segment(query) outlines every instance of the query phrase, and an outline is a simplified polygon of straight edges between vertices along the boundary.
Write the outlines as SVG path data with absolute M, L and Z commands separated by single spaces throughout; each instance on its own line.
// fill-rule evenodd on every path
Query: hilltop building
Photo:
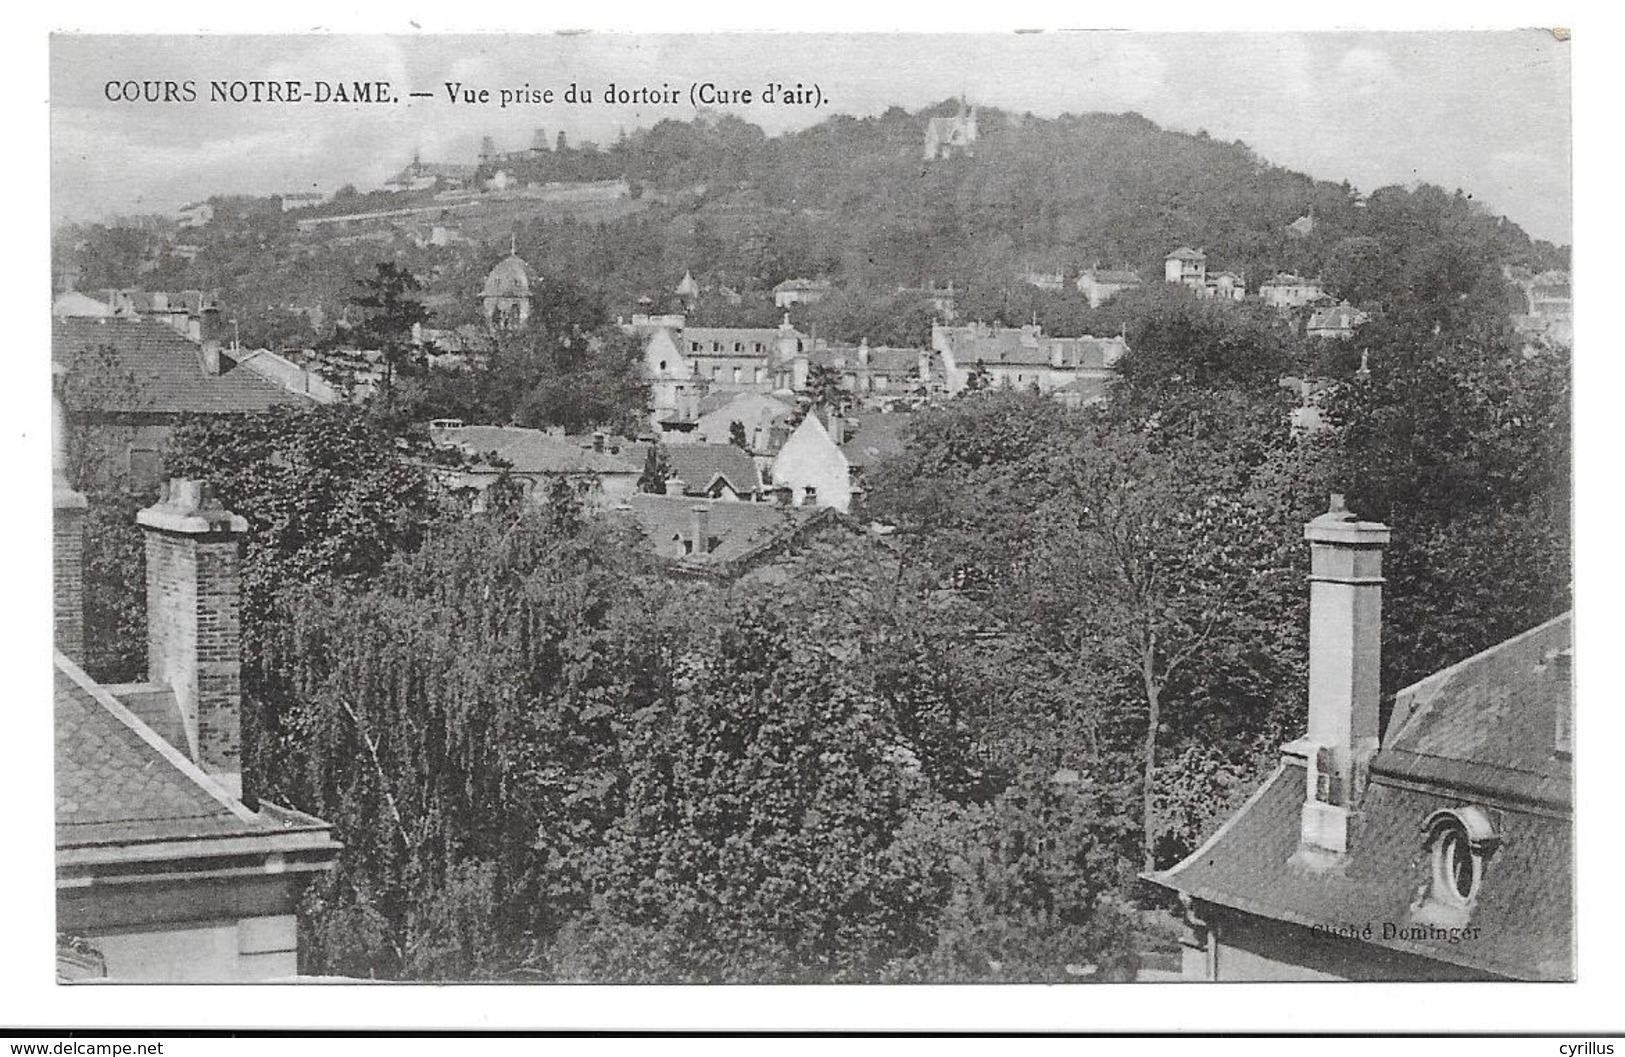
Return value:
M 1334 495 L 1330 510 L 1305 526 L 1311 553 L 1308 728 L 1306 736 L 1283 746 L 1281 763 L 1248 802 L 1184 861 L 1145 878 L 1179 896 L 1184 929 L 1184 977 L 1191 980 L 1573 980 L 1573 764 L 1571 615 L 1563 615 L 1399 691 L 1384 730 L 1379 721 L 1382 555 L 1391 533 L 1386 525 L 1358 520 Z
M 423 162 L 418 152 L 414 151 L 411 162 L 399 172 L 384 182 L 383 189 L 393 192 L 404 192 L 434 189 L 459 190 L 469 186 L 474 182 L 477 166 L 454 163 L 431 163 Z
M 951 157 L 973 155 L 977 138 L 977 123 L 976 108 L 968 105 L 962 96 L 957 111 L 953 116 L 932 118 L 928 120 L 925 132 L 923 151 L 924 160 L 933 161 Z

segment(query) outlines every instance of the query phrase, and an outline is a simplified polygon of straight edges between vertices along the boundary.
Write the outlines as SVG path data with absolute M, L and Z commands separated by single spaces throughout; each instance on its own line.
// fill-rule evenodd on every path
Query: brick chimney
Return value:
M 241 779 L 240 618 L 239 543 L 247 528 L 245 519 L 224 509 L 197 480 L 171 479 L 160 502 L 137 513 L 137 521 L 145 530 L 148 631 L 148 680 L 173 691 L 186 731 L 192 757 L 205 771 L 233 782 Z
M 1310 675 L 1308 735 L 1283 747 L 1289 762 L 1296 761 L 1306 770 L 1306 791 L 1301 820 L 1300 856 L 1341 855 L 1348 850 L 1348 819 L 1363 794 L 1369 761 L 1378 748 L 1379 724 L 1382 555 L 1391 533 L 1385 524 L 1362 521 L 1345 507 L 1342 495 L 1333 494 L 1329 510 L 1304 526 L 1311 549 L 1310 601 Z
M 88 504 L 85 496 L 73 489 L 66 475 L 67 463 L 66 416 L 61 393 L 65 370 L 56 364 L 53 368 L 53 602 L 55 648 L 77 663 L 84 662 L 84 525 Z

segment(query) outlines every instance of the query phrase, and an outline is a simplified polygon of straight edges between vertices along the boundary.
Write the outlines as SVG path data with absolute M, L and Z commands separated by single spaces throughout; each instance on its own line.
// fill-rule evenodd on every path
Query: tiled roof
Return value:
M 720 477 L 737 493 L 748 495 L 760 491 L 762 487 L 759 471 L 750 455 L 733 444 L 674 444 L 664 447 L 668 465 L 674 475 L 682 479 L 688 489 L 696 493 L 705 492 Z
M 510 463 L 513 472 L 523 474 L 614 474 L 641 473 L 642 466 L 625 457 L 596 452 L 539 430 L 516 427 L 481 426 L 433 430 L 433 439 L 438 443 L 459 446 L 477 459 L 493 454 Z
M 826 508 L 780 506 L 775 504 L 724 500 L 710 500 L 640 493 L 629 498 L 630 513 L 661 556 L 675 559 L 684 557 L 683 541 L 692 535 L 694 507 L 703 505 L 707 511 L 707 532 L 717 541 L 713 550 L 702 558 L 687 559 L 692 564 L 726 565 L 746 561 L 764 549 L 793 538 Z
M 1562 617 L 1400 691 L 1383 746 L 1372 761 L 1370 784 L 1350 822 L 1349 853 L 1338 869 L 1307 869 L 1297 864 L 1305 776 L 1300 764 L 1284 764 L 1208 842 L 1187 859 L 1149 879 L 1193 897 L 1269 919 L 1312 927 L 1374 926 L 1370 943 L 1486 973 L 1522 979 L 1572 979 L 1573 856 L 1571 763 L 1556 751 L 1560 721 L 1572 707 L 1567 666 L 1558 661 L 1571 642 L 1570 618 Z M 1472 939 L 1453 942 L 1446 936 L 1383 937 L 1380 925 L 1420 924 L 1416 912 L 1433 866 L 1424 846 L 1423 824 L 1436 810 L 1485 804 L 1496 812 L 1500 843 L 1484 865 L 1482 881 L 1466 924 L 1478 930 Z
M 234 413 L 263 411 L 278 405 L 309 406 L 311 399 L 291 392 L 252 371 L 232 366 L 225 358 L 220 375 L 209 375 L 203 368 L 199 346 L 163 323 L 149 320 L 65 318 L 52 321 L 52 360 L 73 371 L 102 363 L 96 350 L 111 349 L 111 371 L 84 378 L 83 383 L 68 386 L 69 411 L 112 413 Z
M 1181 247 L 1167 256 L 1166 260 L 1174 260 L 1205 261 L 1206 254 L 1186 247 Z
M 55 767 L 56 843 L 59 848 L 277 832 L 284 827 L 272 817 L 251 811 L 222 791 L 210 789 L 142 735 L 140 720 L 125 721 L 59 665 L 55 677 Z

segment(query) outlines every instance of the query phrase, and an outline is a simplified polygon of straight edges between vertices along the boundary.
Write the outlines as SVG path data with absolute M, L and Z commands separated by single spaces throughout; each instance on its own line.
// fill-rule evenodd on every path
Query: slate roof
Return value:
M 60 850 L 175 841 L 282 834 L 294 829 L 327 831 L 326 823 L 298 813 L 275 808 L 252 811 L 197 770 L 187 759 L 109 697 L 99 699 L 88 678 L 72 670 L 59 657 L 54 682 L 56 846 Z
M 1375 931 L 1369 943 L 1497 976 L 1541 980 L 1573 979 L 1573 914 L 1572 762 L 1558 748 L 1572 701 L 1568 669 L 1559 659 L 1571 644 L 1571 618 L 1565 615 L 1400 691 L 1382 747 L 1372 760 L 1370 784 L 1350 824 L 1348 857 L 1340 868 L 1311 870 L 1295 864 L 1306 775 L 1299 764 L 1284 763 L 1254 796 L 1190 857 L 1148 879 L 1195 898 L 1265 918 L 1304 926 L 1359 927 L 1370 921 Z M 1494 809 L 1502 841 L 1485 864 L 1481 886 L 1467 923 L 1478 930 L 1474 937 L 1453 943 L 1445 936 L 1383 937 L 1381 923 L 1412 924 L 1432 867 L 1421 827 L 1434 811 L 1475 804 Z
M 312 399 L 290 391 L 252 371 L 236 367 L 224 359 L 222 372 L 215 377 L 204 372 L 199 346 L 164 323 L 150 320 L 66 318 L 52 321 L 52 359 L 71 371 L 102 363 L 96 350 L 110 348 L 112 371 L 69 385 L 67 397 L 71 412 L 179 414 L 260 412 L 279 405 L 311 406 Z
M 750 455 L 733 444 L 675 444 L 664 447 L 668 465 L 675 476 L 682 479 L 688 489 L 695 493 L 708 491 L 720 476 L 737 493 L 748 495 L 761 491 L 762 485 L 759 471 Z
M 512 472 L 522 474 L 640 474 L 642 466 L 625 457 L 597 452 L 539 430 L 517 427 L 483 426 L 468 426 L 459 428 L 433 430 L 435 443 L 459 446 L 478 459 L 494 454 L 511 464 Z
M 1198 261 L 1205 261 L 1206 257 L 1205 253 L 1194 250 L 1188 247 L 1182 247 L 1169 254 L 1165 260 Z

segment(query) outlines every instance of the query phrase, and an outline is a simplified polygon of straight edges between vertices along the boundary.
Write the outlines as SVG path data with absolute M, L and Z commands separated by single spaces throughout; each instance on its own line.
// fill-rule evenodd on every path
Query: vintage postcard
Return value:
M 1571 521 L 1570 43 L 1562 30 L 1503 32 L 54 36 L 50 44 L 56 973 L 60 982 L 1111 983 L 1222 981 L 1573 981 L 1576 977 Z

